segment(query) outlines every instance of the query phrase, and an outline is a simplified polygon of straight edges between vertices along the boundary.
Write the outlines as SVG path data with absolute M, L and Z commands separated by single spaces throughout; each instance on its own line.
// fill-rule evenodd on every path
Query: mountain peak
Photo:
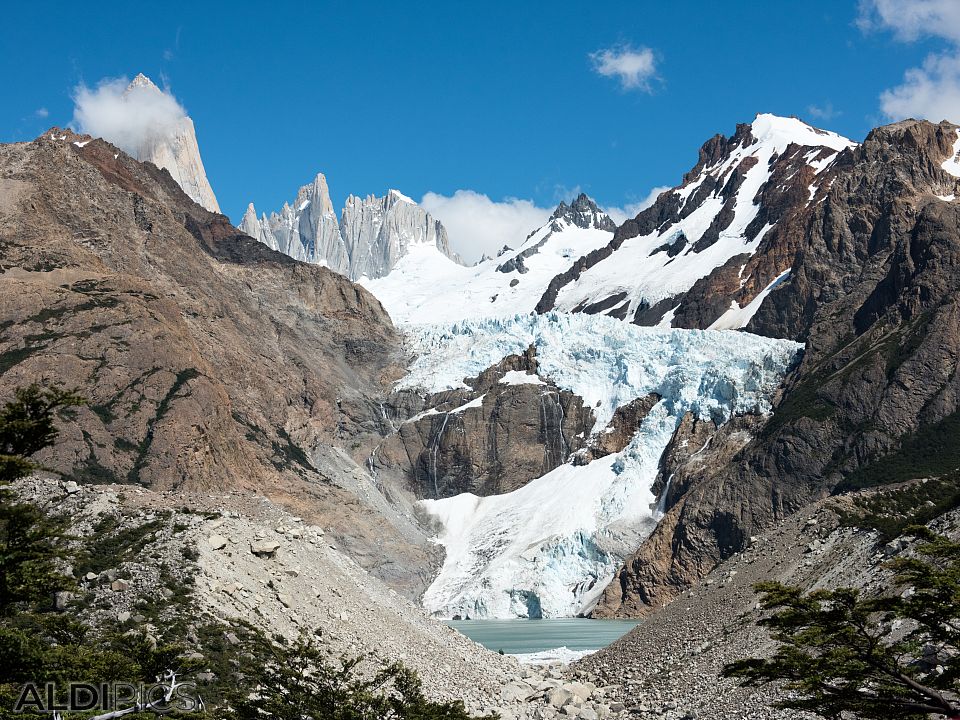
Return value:
M 130 92 L 137 88 L 143 88 L 153 90 L 157 92 L 162 92 L 156 84 L 148 77 L 142 73 L 138 73 L 134 79 L 129 84 L 125 92 Z
M 389 197 L 395 201 L 404 202 L 413 205 L 418 205 L 414 200 L 395 189 L 390 189 L 388 192 Z
M 749 127 L 752 137 L 758 142 L 768 142 L 785 147 L 791 143 L 803 146 L 823 146 L 840 151 L 857 144 L 837 134 L 814 127 L 796 117 L 785 117 L 767 113 L 758 113 Z
M 577 227 L 584 229 L 598 229 L 612 232 L 616 230 L 616 225 L 610 217 L 598 207 L 594 200 L 584 193 L 580 193 L 569 206 L 562 201 L 551 216 L 551 222 L 562 219 Z

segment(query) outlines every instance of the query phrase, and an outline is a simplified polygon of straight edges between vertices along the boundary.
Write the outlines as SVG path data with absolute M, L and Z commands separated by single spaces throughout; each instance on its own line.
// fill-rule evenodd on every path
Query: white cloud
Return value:
M 126 78 L 102 79 L 93 90 L 83 83 L 74 89 L 73 98 L 75 104 L 72 125 L 77 131 L 105 139 L 131 155 L 137 156 L 140 146 L 157 138 L 167 136 L 173 133 L 186 116 L 185 110 L 169 92 L 162 91 L 152 85 L 139 85 L 128 88 L 129 83 Z
M 946 53 L 941 55 L 932 55 L 927 57 L 922 67 L 909 69 L 905 73 L 903 83 L 896 87 L 884 91 L 880 97 L 882 111 L 890 119 L 897 120 L 909 117 L 923 118 L 936 122 L 945 119 L 960 123 L 960 54 Z
M 598 50 L 588 55 L 597 74 L 607 77 L 614 77 L 619 80 L 623 89 L 627 90 L 636 89 L 646 92 L 652 92 L 650 83 L 656 76 L 656 58 L 652 49 L 643 47 L 636 49 L 626 46 Z
M 807 111 L 810 116 L 815 119 L 829 121 L 843 114 L 842 112 L 834 109 L 832 103 L 828 102 L 822 105 L 812 105 L 808 106 Z
M 530 232 L 544 224 L 552 213 L 552 209 L 538 207 L 530 200 L 507 198 L 500 202 L 493 201 L 486 195 L 470 190 L 457 190 L 451 197 L 431 192 L 426 193 L 420 202 L 421 206 L 442 222 L 447 230 L 452 248 L 468 263 L 478 260 L 484 253 L 493 257 L 505 245 L 515 248 L 525 239 Z
M 940 37 L 960 44 L 960 3 L 955 0 L 861 0 L 858 24 L 865 32 L 880 29 L 893 31 L 898 40 L 911 42 L 925 36 Z
M 880 96 L 881 109 L 890 120 L 897 120 L 911 117 L 939 121 L 945 119 L 960 122 L 960 2 L 956 0 L 861 0 L 858 24 L 864 31 L 888 30 L 901 42 L 912 42 L 928 36 L 948 41 L 952 48 L 941 53 L 928 55 L 921 68 L 908 68 L 900 85 L 883 91 Z
M 50 115 L 48 109 L 44 107 L 39 107 L 35 112 L 35 116 L 39 118 L 46 118 Z
M 671 186 L 657 186 L 650 191 L 647 196 L 639 201 L 632 203 L 628 203 L 621 207 L 610 207 L 604 208 L 614 221 L 619 225 L 628 219 L 634 218 L 638 213 L 654 204 L 658 196 L 663 192 L 671 189 Z

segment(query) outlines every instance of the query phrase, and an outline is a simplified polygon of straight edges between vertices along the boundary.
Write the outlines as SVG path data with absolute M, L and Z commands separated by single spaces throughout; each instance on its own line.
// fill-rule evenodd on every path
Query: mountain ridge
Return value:
M 364 277 L 375 279 L 389 274 L 398 262 L 414 246 L 426 244 L 435 247 L 441 254 L 457 264 L 463 263 L 450 248 L 446 231 L 442 224 L 411 199 L 392 188 L 382 197 L 349 195 L 338 219 L 334 210 L 325 176 L 319 172 L 312 183 L 301 187 L 293 204 L 285 203 L 280 211 L 258 217 L 253 203 L 249 204 L 239 226 L 245 233 L 272 248 L 304 262 L 324 265 L 354 280 Z

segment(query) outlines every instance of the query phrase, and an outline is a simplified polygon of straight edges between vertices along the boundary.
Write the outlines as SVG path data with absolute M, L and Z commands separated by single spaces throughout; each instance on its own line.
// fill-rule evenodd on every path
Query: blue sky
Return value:
M 221 3 L 189 2 L 7 4 L 4 10 L 6 32 L 0 54 L 4 94 L 0 141 L 30 139 L 51 125 L 71 122 L 75 86 L 143 72 L 172 91 L 195 121 L 207 174 L 225 212 L 236 222 L 251 199 L 261 211 L 278 208 L 318 171 L 326 173 L 336 207 L 349 194 L 380 194 L 392 186 L 415 198 L 470 189 L 494 201 L 520 197 L 546 209 L 581 188 L 604 205 L 626 207 L 644 199 L 654 187 L 676 184 L 695 161 L 698 147 L 714 133 L 732 134 L 737 122 L 749 122 L 758 111 L 797 116 L 855 139 L 897 115 L 951 112 L 959 70 L 960 17 L 957 0 L 808 0 L 804 2 L 510 2 Z

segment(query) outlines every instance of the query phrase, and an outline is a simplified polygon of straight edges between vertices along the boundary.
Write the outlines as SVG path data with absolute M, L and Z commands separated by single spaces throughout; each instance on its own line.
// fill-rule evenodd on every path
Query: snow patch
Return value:
M 713 330 L 731 330 L 743 328 L 748 324 L 770 292 L 788 278 L 791 270 L 790 268 L 776 278 L 745 306 L 741 308 L 735 301 L 731 301 L 731 307 L 719 318 L 707 328 Z
M 363 279 L 359 282 L 374 294 L 397 323 L 454 322 L 463 318 L 504 317 L 533 310 L 552 279 L 569 268 L 578 258 L 610 242 L 613 236 L 612 232 L 595 229 L 583 229 L 560 220 L 548 223 L 529 236 L 518 248 L 498 257 L 467 267 L 455 263 L 432 245 L 411 245 L 406 256 L 400 259 L 390 274 L 376 280 Z M 536 246 L 536 250 L 522 260 L 526 272 L 501 272 L 496 268 Z M 560 226 L 560 232 L 552 230 L 553 222 Z
M 400 192 L 394 189 L 390 189 L 389 192 L 395 199 L 413 205 L 418 205 L 414 200 Z
M 575 650 L 562 646 L 562 647 L 531 653 L 521 653 L 509 654 L 513 657 L 517 659 L 519 663 L 527 665 L 550 665 L 558 663 L 563 664 L 569 664 L 578 660 L 596 651 L 597 650 Z
M 523 385 L 527 384 L 538 385 L 545 385 L 546 383 L 534 374 L 529 374 L 523 371 L 517 371 L 513 370 L 508 372 L 499 380 L 500 384 L 513 385 Z
M 960 130 L 957 130 L 958 137 L 954 144 L 952 156 L 943 162 L 941 166 L 946 172 L 956 177 L 960 177 Z

